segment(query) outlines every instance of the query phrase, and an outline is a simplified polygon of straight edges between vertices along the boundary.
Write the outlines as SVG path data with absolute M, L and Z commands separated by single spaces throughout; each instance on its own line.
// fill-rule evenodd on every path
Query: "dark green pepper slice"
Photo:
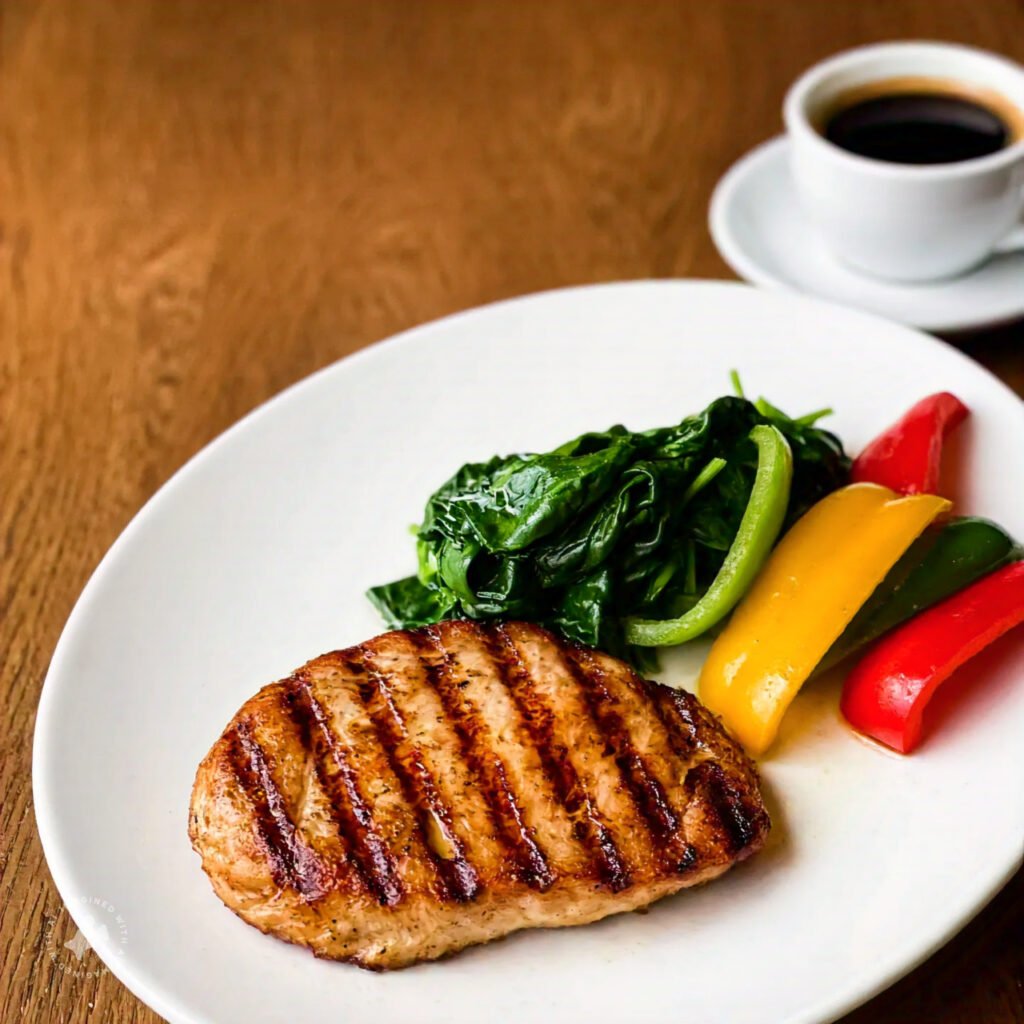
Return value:
M 834 644 L 818 667 L 819 672 L 836 664 L 855 650 L 869 643 L 911 617 L 967 586 L 972 582 L 1021 555 L 1021 550 L 1013 539 L 997 524 L 979 517 L 954 517 L 946 522 L 932 527 L 923 534 L 892 569 Z

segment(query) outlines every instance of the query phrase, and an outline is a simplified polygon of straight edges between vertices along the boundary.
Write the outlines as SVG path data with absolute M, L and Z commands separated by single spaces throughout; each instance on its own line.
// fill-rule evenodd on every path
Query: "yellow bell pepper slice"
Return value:
M 931 521 L 951 507 L 949 500 L 926 494 L 903 497 L 877 484 L 859 483 L 839 489 L 813 506 L 783 537 L 710 652 L 700 675 L 699 693 L 704 704 L 717 714 L 751 754 L 760 755 L 772 744 L 783 715 L 806 679 L 892 566 Z

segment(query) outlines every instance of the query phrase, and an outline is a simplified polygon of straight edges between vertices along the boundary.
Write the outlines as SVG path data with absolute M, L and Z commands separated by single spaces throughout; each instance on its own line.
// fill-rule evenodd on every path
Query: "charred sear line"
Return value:
M 591 653 L 583 649 L 560 644 L 564 662 L 580 687 L 597 730 L 613 753 L 615 762 L 636 805 L 654 836 L 663 842 L 671 838 L 678 832 L 679 822 L 670 805 L 664 790 L 632 743 L 628 728 L 616 708 L 616 702 L 606 685 L 603 671 Z
M 247 794 L 253 809 L 257 831 L 267 858 L 273 880 L 279 886 L 292 886 L 308 903 L 322 898 L 331 889 L 331 873 L 306 843 L 288 814 L 283 796 L 274 779 L 268 756 L 254 737 L 250 723 L 244 719 L 237 722 L 229 741 L 230 760 L 241 789 Z
M 508 780 L 505 766 L 489 741 L 488 729 L 479 712 L 452 677 L 450 657 L 446 651 L 440 631 L 433 626 L 409 634 L 431 683 L 439 697 L 446 714 L 458 736 L 465 761 L 478 782 L 478 788 L 485 801 L 498 833 L 511 850 L 522 880 L 531 887 L 543 891 L 553 885 L 554 877 L 543 853 L 537 844 L 533 830 L 523 820 L 522 813 Z
M 328 798 L 339 834 L 350 852 L 359 875 L 367 888 L 381 905 L 392 906 L 400 902 L 403 892 L 394 861 L 386 844 L 375 827 L 370 809 L 360 789 L 357 775 L 350 762 L 350 752 L 332 729 L 328 714 L 312 693 L 309 679 L 297 675 L 283 694 L 284 711 L 293 721 L 303 747 L 311 753 L 314 770 L 321 787 Z
M 668 734 L 673 751 L 684 762 L 699 748 L 698 729 L 693 717 L 689 701 L 693 699 L 683 691 L 671 689 L 659 684 L 651 684 L 657 687 L 653 703 L 656 712 Z
M 695 774 L 698 789 L 703 789 L 710 809 L 719 822 L 728 852 L 732 854 L 739 853 L 752 843 L 763 825 L 758 814 L 751 812 L 742 796 L 732 785 L 720 766 L 711 762 L 705 762 L 696 767 L 691 774 Z
M 696 866 L 699 859 L 699 854 L 697 848 L 692 844 L 686 843 L 678 860 L 675 866 L 675 870 L 680 874 L 684 874 L 690 871 Z
M 573 834 L 588 850 L 597 867 L 601 880 L 614 892 L 621 892 L 632 884 L 629 872 L 609 830 L 605 825 L 573 766 L 568 748 L 557 741 L 554 714 L 537 692 L 529 673 L 523 664 L 513 639 L 501 625 L 479 629 L 478 635 L 519 712 L 545 772 L 557 796 L 574 824 Z
M 423 842 L 450 897 L 462 902 L 472 901 L 482 891 L 477 872 L 466 857 L 464 845 L 453 827 L 450 811 L 445 805 L 421 753 L 411 741 L 404 718 L 394 699 L 386 674 L 375 669 L 370 652 L 364 647 L 345 658 L 346 669 L 364 678 L 359 689 L 391 767 L 401 784 L 406 801 L 414 811 Z

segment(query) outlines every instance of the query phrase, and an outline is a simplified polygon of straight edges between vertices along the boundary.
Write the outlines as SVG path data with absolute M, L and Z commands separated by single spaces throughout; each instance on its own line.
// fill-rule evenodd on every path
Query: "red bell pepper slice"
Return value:
M 913 406 L 901 419 L 867 445 L 853 463 L 851 477 L 854 482 L 870 482 L 882 485 L 903 494 L 937 493 L 943 440 L 969 414 L 969 408 L 950 392 L 941 392 L 926 397 Z
M 842 713 L 855 729 L 902 753 L 910 753 L 920 742 L 923 711 L 937 687 L 959 667 L 1002 634 L 1024 621 L 1024 561 L 1018 561 L 999 569 L 920 614 L 879 641 L 855 667 L 845 682 L 841 703 Z

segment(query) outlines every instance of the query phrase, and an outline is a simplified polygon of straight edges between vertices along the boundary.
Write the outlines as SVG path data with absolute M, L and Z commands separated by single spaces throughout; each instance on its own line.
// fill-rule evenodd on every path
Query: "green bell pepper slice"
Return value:
M 758 449 L 758 464 L 749 499 L 739 526 L 722 566 L 706 592 L 695 605 L 678 618 L 662 620 L 630 619 L 625 627 L 627 643 L 643 647 L 676 645 L 691 640 L 712 628 L 730 612 L 749 588 L 768 555 L 781 529 L 788 506 L 793 468 L 791 449 L 784 435 L 774 426 L 758 425 L 752 429 L 749 436 Z
M 954 517 L 946 522 L 932 527 L 915 543 L 892 569 L 833 645 L 816 670 L 822 672 L 903 622 L 1021 555 L 1021 550 L 1012 537 L 996 524 L 980 517 Z

